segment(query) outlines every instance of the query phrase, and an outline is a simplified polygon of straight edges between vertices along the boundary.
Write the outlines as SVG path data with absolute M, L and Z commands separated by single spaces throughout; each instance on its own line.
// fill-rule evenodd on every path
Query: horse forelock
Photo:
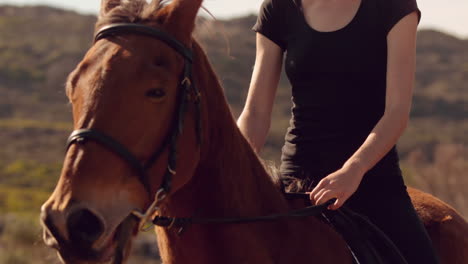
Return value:
M 133 23 L 144 22 L 150 20 L 154 20 L 159 10 L 160 10 L 169 3 L 172 1 L 170 0 L 153 0 L 149 3 L 145 0 L 125 0 L 119 5 L 114 8 L 109 12 L 105 14 L 101 14 L 98 18 L 96 25 L 96 30 L 98 30 L 102 27 L 109 24 L 116 23 Z

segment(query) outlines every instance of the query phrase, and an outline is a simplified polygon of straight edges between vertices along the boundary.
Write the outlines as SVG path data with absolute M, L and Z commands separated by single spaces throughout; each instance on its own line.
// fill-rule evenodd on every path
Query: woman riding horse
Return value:
M 175 0 L 165 6 L 155 0 L 148 4 L 145 0 L 102 0 L 101 13 L 96 26 L 95 42 L 68 78 L 66 92 L 72 106 L 75 131 L 71 134 L 60 178 L 54 192 L 42 207 L 41 219 L 44 229 L 44 239 L 47 245 L 56 248 L 65 263 L 123 263 L 129 257 L 132 240 L 146 221 L 156 216 L 165 216 L 171 219 L 196 218 L 238 218 L 286 213 L 303 206 L 288 203 L 276 182 L 268 174 L 256 154 L 238 128 L 217 78 L 202 48 L 192 37 L 196 15 L 201 5 L 202 0 Z M 156 228 L 161 257 L 166 264 L 198 263 L 208 264 L 229 263 L 352 263 L 352 257 L 342 238 L 326 224 L 313 217 L 290 220 L 281 220 L 264 223 L 230 224 L 193 224 L 182 230 L 172 220 L 168 226 Z M 425 194 L 411 192 L 411 197 L 424 221 L 444 263 L 463 263 L 467 258 L 467 224 L 452 208 Z

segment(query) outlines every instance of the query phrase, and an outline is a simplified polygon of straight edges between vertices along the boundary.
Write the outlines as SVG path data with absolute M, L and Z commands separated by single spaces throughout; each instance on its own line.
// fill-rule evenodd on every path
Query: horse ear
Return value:
M 165 23 L 166 27 L 178 38 L 185 43 L 189 43 L 193 31 L 195 26 L 195 20 L 198 12 L 203 0 L 174 0 L 170 5 L 168 16 Z
M 121 3 L 121 1 L 119 0 L 101 0 L 101 8 L 100 12 L 101 16 L 103 16 L 107 14 L 109 12 L 114 8 L 120 5 Z

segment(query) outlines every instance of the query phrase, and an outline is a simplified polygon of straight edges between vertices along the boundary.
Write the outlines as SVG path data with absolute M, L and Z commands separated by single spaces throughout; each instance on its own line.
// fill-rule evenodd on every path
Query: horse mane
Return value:
M 223 171 L 223 177 L 218 177 L 222 182 L 222 188 L 232 188 L 239 185 L 240 180 L 243 187 L 235 187 L 236 191 L 241 193 L 246 192 L 248 188 L 256 189 L 258 193 L 258 197 L 268 197 L 272 202 L 282 196 L 283 190 L 280 178 L 279 172 L 272 162 L 263 161 L 254 151 L 238 127 L 231 111 L 222 86 L 205 52 L 199 43 L 194 38 L 192 41 L 192 47 L 194 54 L 194 77 L 197 84 L 202 89 L 202 124 L 204 137 L 202 141 L 204 146 L 200 162 L 207 165 L 208 171 L 214 169 L 214 170 Z M 233 167 L 237 169 L 234 171 L 223 169 Z M 238 171 L 252 176 L 238 175 Z M 230 153 L 229 159 L 225 159 L 226 153 Z M 206 171 L 201 174 L 211 174 Z M 220 189 L 219 193 L 226 193 Z
M 273 161 L 268 160 L 260 159 L 261 162 L 268 175 L 269 175 L 275 185 L 276 186 L 281 190 L 286 190 L 286 187 L 283 182 L 284 176 L 282 176 L 280 171 L 279 169 Z

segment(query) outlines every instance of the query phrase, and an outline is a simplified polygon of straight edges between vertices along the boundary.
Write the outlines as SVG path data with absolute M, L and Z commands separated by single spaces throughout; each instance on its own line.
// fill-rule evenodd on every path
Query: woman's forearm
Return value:
M 396 109 L 386 112 L 374 128 L 361 146 L 346 162 L 343 167 L 356 169 L 360 174 L 364 174 L 378 163 L 397 142 L 407 126 L 408 120 L 408 111 L 404 109 Z
M 242 133 L 247 139 L 256 153 L 260 152 L 264 145 L 267 137 L 270 126 L 270 121 L 271 117 L 267 114 L 262 114 L 254 112 L 248 110 L 244 110 L 238 119 L 237 124 Z

